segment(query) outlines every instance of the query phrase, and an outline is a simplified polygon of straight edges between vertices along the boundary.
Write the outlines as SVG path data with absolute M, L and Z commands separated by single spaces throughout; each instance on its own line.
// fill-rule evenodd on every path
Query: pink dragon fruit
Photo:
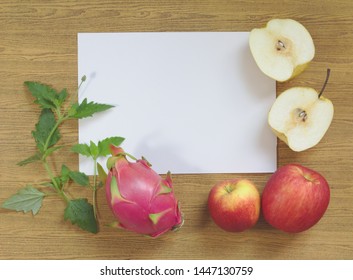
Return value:
M 108 203 L 117 220 L 114 225 L 138 233 L 156 237 L 170 230 L 177 229 L 182 225 L 183 219 L 178 203 L 174 195 L 170 174 L 168 173 L 166 179 L 163 180 L 155 171 L 151 169 L 150 165 L 146 160 L 142 159 L 135 162 L 129 162 L 126 158 L 126 154 L 122 148 L 112 147 L 112 157 L 109 158 L 107 164 L 109 171 L 106 181 L 106 195 Z

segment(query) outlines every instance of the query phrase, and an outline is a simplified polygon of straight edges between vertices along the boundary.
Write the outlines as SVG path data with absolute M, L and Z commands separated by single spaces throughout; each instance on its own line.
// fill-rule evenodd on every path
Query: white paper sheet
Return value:
M 97 141 L 110 136 L 121 136 L 127 138 L 122 146 L 125 150 L 136 157 L 143 156 L 150 161 L 156 171 L 161 174 L 170 171 L 174 173 L 249 173 L 272 172 L 276 170 L 276 140 L 267 123 L 268 112 L 275 99 L 275 82 L 260 72 L 253 59 L 249 49 L 247 32 L 180 32 L 174 33 L 165 32 L 161 33 L 78 33 L 78 72 L 79 80 L 85 74 L 88 80 L 83 85 L 79 94 L 80 102 L 87 96 L 88 100 L 117 105 L 113 109 L 79 121 L 79 143 Z M 92 162 L 80 156 L 80 170 L 89 174 L 93 173 Z M 101 164 L 105 167 L 105 159 L 100 159 Z

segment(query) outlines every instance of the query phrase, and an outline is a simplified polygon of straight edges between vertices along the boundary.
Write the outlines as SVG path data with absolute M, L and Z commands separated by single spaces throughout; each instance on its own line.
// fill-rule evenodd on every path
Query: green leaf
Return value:
M 70 171 L 69 174 L 69 176 L 73 181 L 82 186 L 89 186 L 89 177 L 84 173 L 76 171 Z
M 69 174 L 70 174 L 71 171 L 70 170 L 67 166 L 63 164 L 61 170 L 61 175 L 60 179 L 62 183 L 62 184 L 66 184 L 70 178 Z
M 70 200 L 64 212 L 64 219 L 66 220 L 70 220 L 72 224 L 76 224 L 82 229 L 88 231 L 92 233 L 96 233 L 98 232 L 98 228 L 97 223 L 94 216 L 93 206 L 85 199 L 81 198 L 81 199 Z
M 20 191 L 16 194 L 7 199 L 2 205 L 3 208 L 13 210 L 19 211 L 23 211 L 25 213 L 29 212 L 27 211 L 32 211 L 33 215 L 36 215 L 41 207 L 43 198 L 44 198 L 45 194 L 30 186 L 28 186 L 23 189 L 19 190 Z
M 45 182 L 43 183 L 39 184 L 46 187 L 55 188 L 52 182 Z
M 57 103 L 60 107 L 66 99 L 68 95 L 67 91 L 68 90 L 64 89 L 58 94 L 57 99 Z
M 73 146 L 71 150 L 72 150 L 72 151 L 87 157 L 90 157 L 91 155 L 90 147 L 86 144 L 77 144 Z
M 87 102 L 87 98 L 85 98 L 82 102 L 82 103 L 78 105 L 77 103 L 73 104 L 71 108 L 69 110 L 69 117 L 74 118 L 80 119 L 84 118 L 89 117 L 96 113 L 105 111 L 113 107 L 112 105 L 96 103 L 94 102 Z
M 55 151 L 59 150 L 60 149 L 65 147 L 63 146 L 54 146 L 56 147 L 52 147 L 48 149 L 47 149 L 44 155 L 46 157 L 50 155 Z
M 39 161 L 41 158 L 40 153 L 39 155 L 38 153 L 24 160 L 17 163 L 17 165 L 22 166 L 23 166 L 36 161 Z
M 51 136 L 47 147 L 45 147 L 46 142 L 56 124 L 56 122 L 54 114 L 50 109 L 43 109 L 39 118 L 39 120 L 35 127 L 35 131 L 32 131 L 32 134 L 37 144 L 37 146 L 41 152 L 44 152 L 44 149 L 52 146 L 57 143 L 60 138 L 60 134 L 57 128 L 54 133 Z
M 99 149 L 97 145 L 92 141 L 90 141 L 90 147 L 89 145 L 90 151 L 91 156 L 95 159 L 99 156 Z
M 47 85 L 42 84 L 40 83 L 27 81 L 25 84 L 31 93 L 35 98 L 35 103 L 40 104 L 41 108 L 54 109 L 58 108 L 58 99 L 59 97 L 55 89 Z M 63 94 L 61 94 L 61 99 L 63 99 Z
M 105 185 L 107 177 L 107 173 L 104 170 L 102 166 L 98 163 L 97 164 L 97 169 L 99 178 L 104 185 Z
M 61 170 L 61 175 L 60 179 L 62 184 L 63 184 L 67 183 L 69 179 L 73 180 L 73 181 L 82 186 L 89 186 L 89 177 L 84 173 L 76 171 L 71 171 L 67 166 L 63 164 Z
M 101 141 L 98 142 L 99 154 L 99 156 L 105 156 L 110 155 L 111 151 L 110 150 L 110 146 L 112 145 L 116 146 L 120 146 L 121 144 L 125 139 L 121 137 L 108 137 L 110 138 L 106 138 Z

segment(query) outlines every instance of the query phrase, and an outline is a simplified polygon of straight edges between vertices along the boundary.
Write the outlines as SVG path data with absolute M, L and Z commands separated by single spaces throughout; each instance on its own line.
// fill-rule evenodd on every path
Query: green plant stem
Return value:
M 95 219 L 97 220 L 98 217 L 96 204 L 97 186 L 97 158 L 94 158 L 94 168 L 93 185 L 93 192 L 92 199 L 94 215 Z
M 81 77 L 81 81 L 77 89 L 76 94 L 76 96 L 78 99 L 79 91 L 82 85 L 86 80 L 86 76 L 82 76 L 84 77 Z M 72 99 L 73 95 L 69 95 L 69 99 L 67 103 L 69 107 L 71 104 L 72 106 Z M 77 101 L 78 103 L 78 100 Z
M 128 153 L 125 152 L 121 154 L 127 156 L 133 160 L 137 161 L 138 159 L 132 155 Z
M 69 118 L 66 116 L 64 116 L 59 118 L 58 119 L 55 125 L 51 131 L 50 130 L 50 134 L 49 134 L 44 146 L 43 153 L 44 155 L 47 150 L 51 139 L 53 135 L 60 125 L 67 119 Z
M 55 132 L 58 128 L 67 118 L 67 116 L 62 116 L 60 111 L 59 110 L 56 112 L 58 117 L 57 121 L 55 125 L 50 132 L 47 139 L 46 140 L 43 151 L 43 155 L 42 161 L 45 168 L 51 180 L 58 195 L 67 203 L 69 202 L 69 199 L 60 187 L 54 177 L 53 173 L 46 160 L 46 156 L 43 156 L 45 155 L 49 145 L 51 139 Z
M 68 117 L 66 116 L 62 116 L 60 112 L 59 111 L 57 112 L 58 116 L 57 122 L 50 132 L 44 146 L 43 153 L 42 161 L 45 168 L 49 176 L 58 195 L 67 203 L 70 201 L 66 194 L 64 192 L 60 187 L 55 179 L 54 175 L 47 161 L 46 162 L 46 157 L 45 155 L 49 145 L 51 139 L 55 132 L 58 128 Z
M 86 77 L 85 75 L 81 77 L 81 81 L 78 87 L 77 92 L 77 97 L 78 95 L 78 94 L 82 84 L 83 84 L 84 81 L 85 83 Z
M 52 171 L 48 164 L 46 160 L 42 160 L 44 166 L 53 184 L 56 191 L 61 198 L 67 203 L 69 202 L 69 198 L 66 195 L 60 188 L 60 186 L 58 186 L 57 181 L 56 181 Z
M 41 186 L 42 187 L 46 187 L 44 184 L 48 183 L 48 180 L 45 181 L 35 182 L 30 183 L 30 185 Z

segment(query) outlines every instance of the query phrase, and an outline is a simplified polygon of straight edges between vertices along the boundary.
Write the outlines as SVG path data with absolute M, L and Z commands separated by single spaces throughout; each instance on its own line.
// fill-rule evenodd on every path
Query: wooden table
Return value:
M 261 217 L 254 229 L 241 233 L 228 233 L 218 229 L 211 220 L 207 211 L 206 203 L 209 190 L 217 182 L 227 178 L 246 177 L 254 181 L 261 191 L 270 174 L 235 174 L 173 175 L 174 183 L 185 217 L 185 224 L 179 232 L 167 234 L 158 239 L 151 239 L 128 232 L 104 227 L 113 217 L 106 204 L 103 191 L 99 191 L 98 198 L 102 226 L 99 234 L 95 235 L 81 231 L 63 220 L 64 203 L 56 197 L 46 199 L 40 213 L 36 216 L 0 209 L 0 259 L 353 259 L 353 47 L 353 4 L 352 0 L 338 1 L 260 1 L 202 1 L 101 1 L 29 1 L 1 0 L 0 5 L 0 144 L 1 151 L 0 168 L 0 202 L 27 184 L 45 179 L 45 173 L 40 163 L 18 168 L 16 162 L 34 153 L 34 144 L 30 133 L 36 123 L 39 111 L 29 94 L 25 92 L 23 81 L 34 80 L 53 85 L 57 89 L 67 88 L 71 93 L 75 93 L 77 78 L 77 32 L 211 31 L 247 31 L 263 25 L 272 18 L 293 18 L 305 25 L 312 35 L 316 46 L 316 56 L 308 69 L 298 77 L 288 82 L 277 84 L 277 93 L 293 86 L 308 86 L 320 89 L 325 78 L 327 67 L 333 71 L 324 95 L 333 101 L 335 109 L 334 121 L 323 139 L 315 148 L 299 153 L 293 152 L 282 142 L 278 141 L 278 166 L 295 162 L 317 170 L 326 177 L 331 187 L 331 201 L 326 214 L 316 226 L 302 234 L 286 234 L 272 228 Z M 77 121 L 63 126 L 64 144 L 74 144 L 77 140 Z M 69 167 L 78 168 L 78 157 L 69 153 L 60 153 L 55 155 L 56 162 L 69 162 Z

